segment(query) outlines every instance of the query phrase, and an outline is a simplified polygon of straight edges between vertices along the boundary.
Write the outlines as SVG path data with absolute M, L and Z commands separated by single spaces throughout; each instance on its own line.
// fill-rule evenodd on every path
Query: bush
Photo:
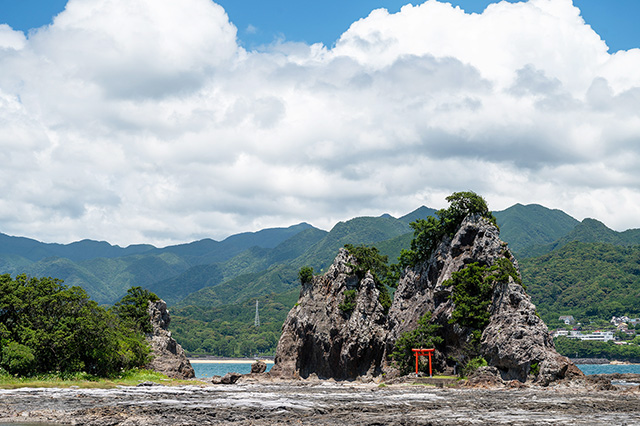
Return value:
M 403 333 L 397 340 L 393 351 L 390 356 L 393 360 L 395 364 L 400 370 L 401 374 L 407 374 L 413 371 L 413 365 L 414 355 L 412 349 L 417 348 L 434 348 L 443 343 L 443 339 L 438 334 L 441 326 L 437 324 L 431 324 L 430 321 L 432 316 L 431 312 L 428 312 L 419 319 L 417 328 L 411 331 Z
M 32 350 L 27 346 L 12 341 L 10 342 L 2 348 L 1 360 L 0 365 L 8 372 L 15 375 L 25 375 L 32 371 L 36 364 L 35 356 Z
M 488 365 L 487 361 L 482 357 L 481 356 L 470 359 L 465 366 L 462 371 L 462 376 L 467 377 L 469 376 L 479 368 Z
M 376 247 L 354 246 L 347 243 L 344 247 L 352 256 L 356 258 L 356 264 L 351 266 L 359 279 L 363 278 L 368 271 L 373 276 L 374 282 L 379 292 L 378 300 L 386 313 L 390 308 L 392 301 L 388 290 L 385 285 L 386 280 L 390 273 L 389 265 L 387 265 L 388 257 L 381 255 Z
M 313 279 L 313 275 L 314 271 L 312 267 L 306 266 L 304 266 L 299 270 L 298 277 L 300 281 L 302 284 L 306 284 L 311 283 Z
M 337 306 L 342 312 L 346 314 L 350 314 L 354 310 L 356 305 L 357 292 L 356 288 L 351 290 L 345 290 L 343 294 L 344 298 L 342 303 Z

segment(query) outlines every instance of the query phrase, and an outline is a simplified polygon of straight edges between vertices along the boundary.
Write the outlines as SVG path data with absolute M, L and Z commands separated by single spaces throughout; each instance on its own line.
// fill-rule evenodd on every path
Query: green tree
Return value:
M 387 265 L 388 257 L 380 254 L 376 247 L 368 247 L 363 245 L 359 246 L 354 246 L 346 243 L 345 248 L 350 254 L 356 258 L 356 264 L 350 265 L 359 279 L 363 279 L 367 272 L 371 273 L 376 287 L 379 293 L 378 299 L 386 313 L 389 309 L 392 302 L 389 292 L 385 285 L 386 280 L 390 272 L 389 266 Z
M 445 236 L 452 238 L 465 218 L 470 215 L 479 215 L 489 220 L 497 226 L 496 219 L 489 210 L 486 202 L 483 197 L 471 191 L 453 193 L 445 199 L 451 204 L 447 209 L 441 209 L 436 212 L 437 218 L 431 216 L 426 219 L 420 219 L 410 224 L 414 231 L 414 237 L 412 241 L 410 250 L 402 250 L 397 264 L 391 267 L 392 276 L 396 283 L 405 267 L 412 267 L 421 262 L 428 260 Z
M 145 333 L 150 333 L 153 331 L 148 312 L 149 301 L 154 302 L 159 301 L 159 297 L 153 293 L 138 286 L 136 287 L 131 287 L 123 298 L 114 305 L 112 309 L 115 314 L 124 321 L 128 323 L 133 327 Z
M 458 324 L 463 327 L 469 328 L 472 333 L 472 345 L 475 348 L 470 348 L 472 352 L 476 352 L 476 348 L 479 344 L 482 333 L 488 324 L 490 316 L 489 307 L 491 303 L 495 276 L 489 274 L 489 268 L 481 266 L 477 263 L 474 263 L 461 270 L 452 274 L 451 278 L 443 283 L 443 286 L 452 286 L 453 290 L 450 296 L 455 306 L 450 318 L 449 322 Z
M 390 355 L 396 365 L 400 370 L 402 374 L 407 374 L 412 371 L 414 355 L 412 349 L 417 348 L 433 348 L 437 347 L 443 343 L 443 338 L 438 335 L 441 325 L 430 323 L 432 315 L 431 312 L 427 312 L 419 319 L 417 328 L 411 331 L 403 333 L 397 340 L 395 344 L 394 350 Z
M 8 275 L 1 275 L 0 280 L 0 365 L 10 373 L 24 375 L 52 372 L 85 372 L 98 375 L 105 375 L 125 369 L 143 365 L 147 359 L 149 349 L 142 335 L 125 326 L 117 316 L 99 306 L 79 287 L 66 288 L 60 280 L 49 278 L 30 278 L 25 275 L 20 275 L 13 279 Z
M 312 267 L 306 266 L 304 266 L 299 270 L 298 277 L 301 283 L 304 284 L 312 283 L 314 271 Z

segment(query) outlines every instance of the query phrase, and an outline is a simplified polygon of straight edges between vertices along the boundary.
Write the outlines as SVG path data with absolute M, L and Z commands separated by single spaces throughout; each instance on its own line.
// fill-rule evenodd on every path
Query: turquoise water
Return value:
M 192 363 L 197 378 L 210 378 L 215 375 L 222 376 L 230 372 L 233 372 L 243 374 L 248 374 L 251 370 L 251 363 L 227 363 L 207 362 L 205 363 Z M 274 365 L 271 363 L 267 363 L 267 372 Z
M 583 371 L 583 373 L 587 375 L 600 374 L 629 373 L 640 374 L 640 364 L 622 365 L 600 364 L 602 365 L 577 364 L 578 368 Z
M 192 363 L 197 378 L 209 378 L 215 375 L 222 376 L 230 372 L 234 372 L 242 374 L 246 374 L 250 372 L 251 364 L 247 363 L 222 363 L 210 362 L 206 363 Z M 586 375 L 601 374 L 626 373 L 631 373 L 640 374 L 640 364 L 626 365 L 613 365 L 607 364 L 599 365 L 579 364 L 577 365 Z M 274 365 L 271 363 L 267 363 L 267 372 Z

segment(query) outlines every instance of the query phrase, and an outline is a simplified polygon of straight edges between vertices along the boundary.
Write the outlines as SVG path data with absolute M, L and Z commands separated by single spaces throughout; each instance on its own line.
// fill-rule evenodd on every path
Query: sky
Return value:
M 566 0 L 415 2 L 381 1 L 317 2 L 226 0 L 0 0 L 0 227 L 0 232 L 63 243 L 89 238 L 121 245 L 148 243 L 161 246 L 207 238 L 222 239 L 231 234 L 305 222 L 324 229 L 356 216 L 389 214 L 400 216 L 422 206 L 446 208 L 446 195 L 470 189 L 484 196 L 494 211 L 519 203 L 534 203 L 562 210 L 579 219 L 593 217 L 618 230 L 640 227 L 640 32 L 636 27 L 640 6 L 636 0 Z

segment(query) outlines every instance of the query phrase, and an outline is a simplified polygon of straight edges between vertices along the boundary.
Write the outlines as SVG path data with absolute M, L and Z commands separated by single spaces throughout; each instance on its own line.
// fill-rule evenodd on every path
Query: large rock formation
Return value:
M 489 306 L 490 318 L 476 350 L 501 375 L 500 380 L 533 380 L 544 384 L 567 377 L 582 376 L 581 372 L 567 359 L 556 352 L 546 326 L 536 313 L 535 307 L 521 285 L 518 267 L 506 244 L 500 240 L 498 229 L 489 221 L 479 216 L 469 216 L 464 220 L 453 238 L 445 238 L 428 261 L 406 270 L 400 281 L 390 311 L 386 314 L 378 300 L 378 291 L 369 273 L 360 281 L 350 267 L 357 261 L 342 248 L 326 275 L 316 277 L 302 288 L 299 302 L 290 312 L 283 326 L 283 333 L 277 349 L 272 375 L 283 377 L 307 377 L 313 374 L 326 378 L 347 379 L 365 375 L 373 376 L 385 373 L 386 377 L 397 376 L 399 372 L 389 359 L 398 338 L 404 333 L 417 327 L 418 319 L 428 312 L 432 313 L 431 322 L 439 324 L 443 343 L 436 352 L 435 361 L 437 370 L 452 372 L 456 364 L 464 364 L 468 359 L 473 329 L 449 322 L 456 307 L 451 297 L 453 289 L 447 281 L 457 272 L 473 264 L 490 267 L 506 260 L 514 274 L 503 276 L 493 287 L 493 295 Z M 348 315 L 339 307 L 345 298 L 345 291 L 357 289 L 356 308 Z
M 149 301 L 148 311 L 153 328 L 153 332 L 147 335 L 147 340 L 151 347 L 151 361 L 146 368 L 163 373 L 169 377 L 179 379 L 195 378 L 195 374 L 194 370 L 186 356 L 182 347 L 171 337 L 171 332 L 167 330 L 171 319 L 166 304 L 162 299 L 154 302 Z
M 364 375 L 375 375 L 379 373 L 383 361 L 382 357 L 387 334 L 385 312 L 378 300 L 378 291 L 370 274 L 359 280 L 353 272 L 352 266 L 357 260 L 342 248 L 325 276 L 315 276 L 312 282 L 303 284 L 299 301 L 289 314 L 283 326 L 283 330 L 276 352 L 275 362 L 270 372 L 271 376 L 290 378 L 299 377 L 306 378 L 313 374 L 321 378 L 351 379 Z M 355 309 L 349 313 L 339 307 L 345 300 L 345 291 L 356 290 Z

